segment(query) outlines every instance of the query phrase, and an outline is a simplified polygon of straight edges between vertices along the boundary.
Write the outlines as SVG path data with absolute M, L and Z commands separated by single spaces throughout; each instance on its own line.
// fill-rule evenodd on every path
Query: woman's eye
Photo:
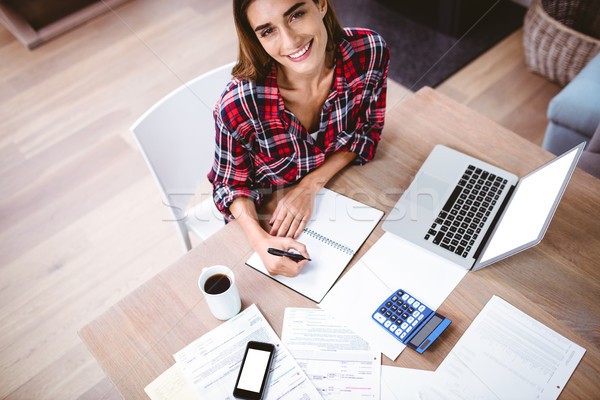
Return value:
M 295 20 L 295 19 L 299 18 L 304 15 L 304 11 L 299 11 L 297 12 L 293 14 L 292 13 L 291 20 Z
M 264 30 L 261 33 L 261 37 L 266 37 L 272 33 L 273 29 L 272 28 L 268 28 Z

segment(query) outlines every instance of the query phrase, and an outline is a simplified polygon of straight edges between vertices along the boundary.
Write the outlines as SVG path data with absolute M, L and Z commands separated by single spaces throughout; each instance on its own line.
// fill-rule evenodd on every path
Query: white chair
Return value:
M 224 225 L 224 219 L 214 204 L 210 189 L 200 195 L 200 203 L 189 210 L 187 209 L 196 192 L 210 170 L 214 159 L 215 127 L 213 116 L 213 108 L 218 98 L 231 78 L 231 73 L 234 63 L 230 63 L 204 74 L 183 85 L 166 96 L 154 105 L 132 125 L 131 130 L 160 189 L 164 204 L 168 207 L 174 221 L 185 252 L 191 250 L 190 231 L 202 241 Z

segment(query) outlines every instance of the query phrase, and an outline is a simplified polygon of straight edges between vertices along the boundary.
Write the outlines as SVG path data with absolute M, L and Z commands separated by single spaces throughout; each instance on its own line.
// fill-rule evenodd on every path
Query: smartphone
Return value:
M 250 341 L 247 345 L 236 382 L 233 394 L 235 398 L 250 400 L 261 400 L 266 390 L 266 386 L 271 363 L 273 359 L 275 351 L 275 346 L 269 343 Z

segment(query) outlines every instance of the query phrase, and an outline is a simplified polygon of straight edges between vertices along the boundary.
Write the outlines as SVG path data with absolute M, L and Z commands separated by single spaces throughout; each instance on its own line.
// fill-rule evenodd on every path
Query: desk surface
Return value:
M 384 364 L 430 370 L 435 370 L 489 299 L 495 294 L 588 350 L 562 393 L 561 398 L 592 398 L 600 393 L 600 240 L 600 181 L 578 169 L 574 174 L 545 237 L 539 245 L 481 270 L 468 273 L 438 310 L 453 321 L 441 339 L 422 355 L 405 350 L 395 362 L 383 357 Z M 173 354 L 221 323 L 211 315 L 197 286 L 197 280 L 203 267 L 216 264 L 228 265 L 234 270 L 244 309 L 255 302 L 275 331 L 280 335 L 285 307 L 317 307 L 314 303 L 271 279 L 244 265 L 252 250 L 239 225 L 233 221 L 80 330 L 80 336 L 119 392 L 126 399 L 147 398 L 142 389 L 174 363 Z M 367 165 L 346 168 L 328 185 L 331 189 L 389 213 L 401 193 L 405 190 L 435 144 L 443 144 L 522 176 L 551 159 L 552 155 L 473 111 L 425 87 L 387 113 L 385 127 L 376 158 Z M 361 257 L 383 233 L 380 223 L 352 261 L 349 268 Z

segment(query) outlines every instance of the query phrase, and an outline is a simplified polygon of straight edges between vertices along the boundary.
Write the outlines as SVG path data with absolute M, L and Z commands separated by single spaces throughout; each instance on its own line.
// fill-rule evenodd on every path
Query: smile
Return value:
M 293 61 L 301 61 L 306 58 L 310 53 L 310 51 L 313 41 L 312 39 L 311 41 L 298 51 L 294 53 L 287 56 L 287 57 Z

